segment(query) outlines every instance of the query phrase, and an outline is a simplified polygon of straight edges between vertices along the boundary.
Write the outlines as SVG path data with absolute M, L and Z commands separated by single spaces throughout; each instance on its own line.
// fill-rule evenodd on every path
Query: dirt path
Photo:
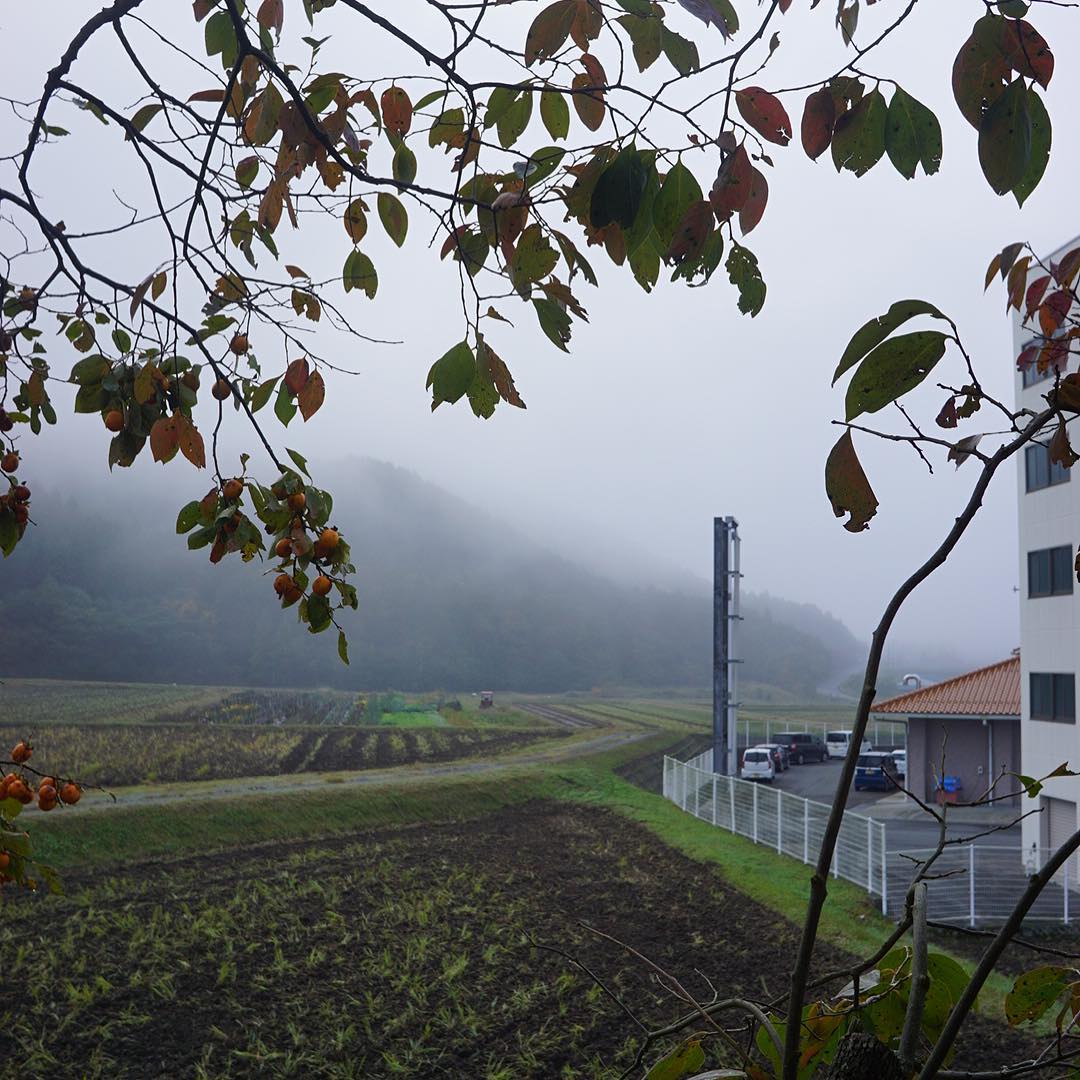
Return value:
M 256 794 L 280 794 L 311 791 L 317 789 L 420 784 L 458 777 L 492 775 L 526 766 L 564 762 L 612 749 L 650 737 L 655 732 L 618 730 L 588 738 L 574 739 L 544 748 L 504 755 L 496 758 L 432 764 L 418 764 L 353 772 L 314 773 L 244 778 L 234 780 L 167 784 L 152 788 L 143 787 L 115 791 L 115 800 L 100 792 L 88 792 L 79 809 L 93 812 L 151 805 L 165 805 L 182 800 L 244 797 Z M 39 812 L 31 806 L 27 812 Z

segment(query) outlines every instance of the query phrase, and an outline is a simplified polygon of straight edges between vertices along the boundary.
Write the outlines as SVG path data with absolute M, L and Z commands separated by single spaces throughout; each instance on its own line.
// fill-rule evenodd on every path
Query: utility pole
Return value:
M 740 607 L 740 541 L 737 521 L 730 517 L 714 518 L 713 697 L 713 772 L 724 775 L 735 775 L 737 770 L 737 665 L 740 661 L 733 658 L 737 622 L 741 620 Z

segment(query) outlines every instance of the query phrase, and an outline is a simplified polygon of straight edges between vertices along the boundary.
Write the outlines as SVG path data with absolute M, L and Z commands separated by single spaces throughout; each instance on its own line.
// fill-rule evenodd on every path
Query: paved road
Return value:
M 164 805 L 182 800 L 225 799 L 256 795 L 339 790 L 352 787 L 420 784 L 462 776 L 495 775 L 525 766 L 565 762 L 639 741 L 656 734 L 649 730 L 616 730 L 589 738 L 564 739 L 540 749 L 527 750 L 492 758 L 443 763 L 419 764 L 351 772 L 295 774 L 219 781 L 181 783 L 117 791 L 115 800 L 99 792 L 88 791 L 79 810 L 98 811 L 150 805 Z M 37 813 L 36 807 L 30 806 L 27 811 Z

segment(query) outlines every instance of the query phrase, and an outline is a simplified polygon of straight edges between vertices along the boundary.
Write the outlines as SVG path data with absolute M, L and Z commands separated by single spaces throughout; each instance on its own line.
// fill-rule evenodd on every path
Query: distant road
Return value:
M 79 808 L 93 812 L 152 805 L 157 806 L 185 800 L 227 799 L 257 795 L 336 790 L 359 787 L 422 784 L 455 777 L 492 775 L 531 765 L 565 762 L 639 741 L 657 733 L 649 730 L 617 730 L 582 739 L 574 739 L 540 749 L 527 750 L 494 758 L 430 764 L 417 763 L 391 768 L 329 773 L 304 773 L 201 782 L 174 783 L 155 787 L 143 787 L 116 792 L 116 801 L 98 792 L 88 792 Z M 39 813 L 34 807 L 27 807 L 31 813 Z

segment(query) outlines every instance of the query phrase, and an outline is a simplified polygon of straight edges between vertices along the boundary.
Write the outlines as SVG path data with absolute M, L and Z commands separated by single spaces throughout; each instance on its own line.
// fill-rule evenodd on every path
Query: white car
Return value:
M 824 736 L 828 758 L 842 758 L 846 757 L 850 744 L 852 732 L 848 731 L 830 731 Z M 864 736 L 860 749 L 860 754 L 872 752 L 872 745 Z
M 892 756 L 894 760 L 896 773 L 900 779 L 906 779 L 906 749 L 899 749 L 892 752 Z
M 767 749 L 754 747 L 748 749 L 744 752 L 740 772 L 741 779 L 762 781 L 772 784 L 775 776 L 772 752 Z

